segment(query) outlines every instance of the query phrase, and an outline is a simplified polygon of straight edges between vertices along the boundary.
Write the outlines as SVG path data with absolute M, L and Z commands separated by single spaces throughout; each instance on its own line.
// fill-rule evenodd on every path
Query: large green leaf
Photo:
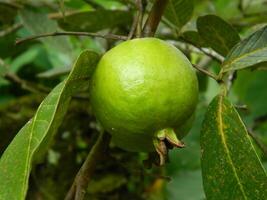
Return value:
M 219 17 L 214 15 L 204 15 L 206 16 L 202 16 L 197 19 L 197 28 L 200 35 L 210 47 L 219 53 L 224 56 L 226 56 L 229 51 L 231 50 L 234 45 L 240 41 L 240 38 L 238 34 L 231 25 Z
M 267 61 L 267 26 L 265 26 L 265 27 L 257 31 L 250 36 L 239 43 L 235 46 L 227 56 L 223 64 L 223 69 L 222 67 L 223 72 L 229 71 L 232 70 L 236 70 L 246 68 L 252 66 L 261 62 Z
M 81 12 L 68 15 L 64 18 L 62 18 L 58 19 L 58 22 L 61 28 L 68 31 L 85 31 L 90 32 L 99 31 L 104 29 L 113 28 L 120 25 L 125 25 L 129 24 L 130 25 L 132 19 L 132 15 L 131 12 L 115 10 L 94 10 L 96 11 Z
M 28 180 L 32 164 L 46 151 L 57 129 L 62 121 L 72 95 L 76 92 L 84 89 L 88 87 L 89 79 L 98 61 L 99 57 L 96 53 L 88 51 L 84 51 L 79 57 L 67 79 L 56 86 L 53 90 L 44 100 L 40 105 L 35 115 L 19 132 L 5 151 L 1 158 L 0 163 L 0 199 L 3 200 L 12 199 L 21 200 L 25 198 L 28 186 Z
M 244 125 L 239 115 L 231 103 L 226 98 L 219 94 L 211 103 L 208 108 L 203 124 L 201 134 L 201 144 L 202 156 L 201 160 L 202 164 L 202 172 L 205 194 L 206 192 L 207 199 L 222 200 L 251 199 L 256 200 L 266 199 L 267 195 L 267 175 L 257 155 Z
M 184 25 L 189 21 L 192 16 L 194 8 L 194 3 L 193 1 L 183 0 L 169 0 L 169 1 L 166 8 L 164 12 L 164 17 L 179 30 Z

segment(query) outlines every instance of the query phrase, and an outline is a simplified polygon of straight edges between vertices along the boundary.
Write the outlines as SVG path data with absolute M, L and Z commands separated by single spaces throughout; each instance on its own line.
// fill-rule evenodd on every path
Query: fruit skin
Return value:
M 133 151 L 152 151 L 154 150 L 152 141 L 156 132 L 165 128 L 171 128 L 178 130 L 190 117 L 194 111 L 198 100 L 198 84 L 195 72 L 191 64 L 185 56 L 175 47 L 161 40 L 154 38 L 141 38 L 124 42 L 109 50 L 101 59 L 93 75 L 91 85 L 91 104 L 97 119 L 102 125 L 112 136 L 113 142 L 118 146 L 126 150 Z M 178 131 L 178 137 L 179 139 L 184 135 Z

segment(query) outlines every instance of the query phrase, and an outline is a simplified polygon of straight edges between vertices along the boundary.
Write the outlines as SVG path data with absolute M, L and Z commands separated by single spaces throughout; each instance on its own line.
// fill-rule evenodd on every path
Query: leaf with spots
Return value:
M 65 114 L 72 95 L 76 92 L 84 90 L 88 87 L 89 80 L 100 57 L 96 53 L 89 51 L 84 51 L 78 58 L 69 75 L 66 79 L 55 87 L 43 101 L 40 105 L 33 118 L 21 129 L 5 151 L 0 160 L 0 200 L 14 199 L 19 200 L 25 199 L 27 191 L 30 172 L 33 163 L 37 162 L 49 146 L 57 129 L 61 123 Z
M 267 199 L 267 175 L 257 155 L 244 125 L 239 115 L 231 103 L 226 98 L 221 95 L 217 95 L 209 106 L 203 122 L 200 139 L 202 154 L 201 160 L 202 166 L 202 172 L 204 188 L 207 199 L 234 200 L 238 199 L 257 200 Z
M 209 46 L 217 52 L 223 56 L 226 56 L 228 52 L 229 53 L 233 46 L 239 42 L 240 38 L 238 34 L 232 26 L 225 21 L 219 17 L 215 15 L 204 15 L 206 16 L 202 16 L 197 19 L 197 28 L 200 35 L 206 43 Z
M 249 67 L 253 67 L 257 64 L 267 61 L 267 26 L 266 26 L 261 29 L 257 31 L 247 38 L 238 43 L 231 51 L 227 56 L 224 61 L 222 65 L 222 71 L 225 72 L 233 70 L 237 70 Z

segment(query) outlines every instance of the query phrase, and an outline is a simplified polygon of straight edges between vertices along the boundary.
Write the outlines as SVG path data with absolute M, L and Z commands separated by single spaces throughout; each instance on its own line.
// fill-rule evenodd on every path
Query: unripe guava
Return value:
M 198 99 L 198 83 L 195 71 L 189 61 L 184 54 L 172 45 L 159 39 L 153 38 L 141 38 L 123 42 L 110 50 L 102 57 L 93 75 L 91 85 L 91 104 L 96 117 L 105 129 L 110 133 L 115 144 L 123 149 L 131 151 L 142 151 L 146 152 L 155 150 L 154 148 L 153 141 L 158 138 L 164 139 L 165 135 L 170 133 L 176 142 L 185 135 L 182 128 L 192 115 L 195 109 Z M 175 135 L 174 130 L 177 130 Z

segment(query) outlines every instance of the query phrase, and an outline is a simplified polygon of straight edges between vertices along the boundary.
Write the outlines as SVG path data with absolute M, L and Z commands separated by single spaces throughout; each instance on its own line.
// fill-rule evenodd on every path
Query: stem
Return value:
M 118 35 L 112 34 L 102 34 L 98 33 L 82 32 L 54 32 L 52 33 L 46 33 L 38 35 L 35 35 L 28 37 L 16 40 L 15 44 L 17 45 L 22 43 L 28 41 L 40 38 L 48 37 L 53 36 L 60 36 L 67 35 L 82 36 L 97 37 L 106 38 L 104 39 L 121 40 L 127 40 L 127 36 Z
M 9 27 L 6 29 L 2 31 L 0 31 L 0 37 L 3 37 L 16 31 L 22 27 L 23 25 L 20 23 L 16 24 L 15 24 L 10 27 Z
M 4 75 L 4 77 L 5 79 L 10 81 L 18 85 L 23 89 L 27 90 L 34 93 L 46 93 L 50 92 L 50 89 L 44 86 L 24 80 L 19 77 L 15 74 L 8 72 Z
M 148 37 L 153 37 L 155 33 L 162 16 L 165 8 L 168 2 L 168 0 L 156 0 L 150 12 L 146 22 L 143 29 L 143 36 Z
M 104 132 L 102 132 L 99 136 L 94 146 L 93 146 L 86 159 L 76 176 L 72 185 L 65 198 L 65 200 L 74 200 L 72 199 L 79 200 L 83 200 L 86 193 L 86 191 L 87 187 L 95 168 L 96 168 L 96 163 L 101 159 L 108 147 L 110 140 L 110 135 Z
M 135 31 L 139 32 L 140 28 L 140 23 L 142 27 L 142 19 L 143 11 L 142 0 L 136 0 L 136 6 L 138 10 L 134 18 L 134 20 L 130 31 L 128 35 L 128 39 L 132 39 L 134 35 Z M 138 37 L 140 37 L 140 34 L 138 33 Z
M 181 40 L 193 46 L 198 49 L 206 55 L 212 58 L 220 64 L 222 63 L 224 59 L 223 57 L 219 55 L 215 52 L 211 50 L 209 51 L 204 48 L 201 47 L 195 44 L 188 40 L 183 37 L 180 37 Z
M 198 66 L 193 64 L 193 67 L 200 71 L 201 72 L 207 75 L 212 78 L 216 81 L 219 81 L 218 77 L 214 74 L 202 68 L 198 67 Z

